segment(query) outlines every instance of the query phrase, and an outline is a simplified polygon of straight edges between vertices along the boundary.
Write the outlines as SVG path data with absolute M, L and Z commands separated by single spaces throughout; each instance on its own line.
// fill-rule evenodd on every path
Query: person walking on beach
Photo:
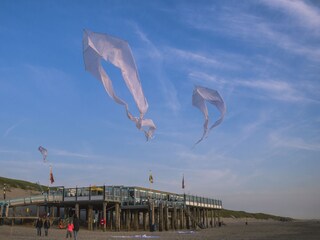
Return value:
M 77 237 L 80 225 L 79 222 L 79 217 L 78 219 L 77 215 L 75 215 L 73 221 L 74 228 L 73 229 L 74 236 L 74 240 L 77 240 Z
M 41 231 L 43 224 L 43 222 L 41 218 L 38 218 L 36 222 L 37 236 L 41 236 Z
M 72 238 L 72 234 L 74 227 L 73 223 L 71 222 L 69 222 L 67 226 L 66 240 L 70 235 L 70 238 Z
M 45 236 L 48 236 L 48 231 L 50 227 L 50 222 L 48 218 L 46 218 L 44 222 L 44 226 Z

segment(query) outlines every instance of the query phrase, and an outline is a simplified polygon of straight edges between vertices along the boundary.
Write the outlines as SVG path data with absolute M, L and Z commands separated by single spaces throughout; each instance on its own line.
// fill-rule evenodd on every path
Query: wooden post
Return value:
M 181 206 L 180 211 L 180 229 L 185 229 L 185 216 L 184 218 L 185 214 L 184 216 L 184 210 Z
M 55 217 L 55 209 L 53 205 L 50 209 L 51 211 L 50 215 L 53 220 Z
M 12 226 L 14 226 L 15 222 L 16 211 L 16 207 L 13 207 L 13 215 L 12 222 Z
M 106 211 L 107 207 L 107 202 L 104 201 L 103 204 L 103 218 L 105 223 L 103 227 L 103 231 L 106 231 L 107 223 L 107 209 Z
M 57 217 L 60 218 L 60 206 L 57 206 Z
M 130 209 L 128 209 L 125 211 L 126 217 L 126 227 L 127 231 L 130 231 L 131 221 L 131 213 Z
M 93 230 L 93 216 L 94 218 L 93 213 L 93 206 L 91 205 L 89 205 L 87 211 L 88 211 L 87 214 L 88 230 L 91 230 L 89 231 Z
M 158 211 L 159 213 L 159 231 L 163 231 L 163 224 L 164 226 L 163 215 L 164 215 L 163 212 L 163 205 L 162 201 L 159 205 Z
M 139 210 L 135 209 L 137 210 L 134 210 L 134 229 L 135 231 L 139 230 Z
M 210 210 L 211 214 L 210 218 L 211 217 L 210 223 L 212 229 L 213 225 L 214 227 L 213 222 L 213 209 Z
M 120 210 L 119 203 L 115 203 L 115 229 L 116 231 L 120 231 Z
M 169 205 L 165 204 L 164 209 L 164 227 L 167 232 L 169 229 L 169 217 L 168 206 Z
M 36 213 L 37 218 L 41 217 L 40 216 L 40 206 L 38 204 L 36 210 L 37 208 Z
M 4 205 L 1 205 L 0 208 L 0 217 L 3 217 Z M 1 219 L 0 221 L 2 221 Z
M 202 213 L 202 217 L 201 215 L 202 219 L 202 223 L 204 227 L 206 227 L 205 214 L 205 210 L 203 207 L 201 211 Z
M 145 211 L 143 211 L 143 227 L 144 231 L 147 231 L 147 212 Z
M 216 221 L 216 210 L 214 210 L 214 227 L 216 227 L 217 226 Z
M 193 209 L 193 216 L 194 220 L 198 221 L 197 209 L 195 206 Z M 196 222 L 194 221 L 192 221 L 192 225 L 193 229 L 196 229 Z
M 7 204 L 6 209 L 5 216 L 8 217 L 9 215 L 9 206 Z
M 186 225 L 187 229 L 190 229 L 191 227 L 190 220 L 190 216 L 188 215 L 192 212 L 190 212 L 190 208 L 189 205 L 186 209 L 186 215 L 185 213 L 186 221 Z
M 154 217 L 155 213 L 154 204 L 153 202 L 149 202 L 150 209 L 149 210 L 149 222 L 150 224 L 149 225 L 151 231 L 153 226 L 154 226 L 155 222 L 155 215 Z
M 80 218 L 80 214 L 79 203 L 76 203 L 75 206 L 75 215 L 79 218 Z
M 209 220 L 208 213 L 209 213 L 208 209 L 205 209 L 205 212 L 206 216 L 205 214 L 206 222 L 206 228 L 210 227 L 209 226 Z
M 173 210 L 173 218 L 172 216 L 173 222 L 173 230 L 176 230 L 177 228 L 177 209 L 176 205 L 174 205 Z

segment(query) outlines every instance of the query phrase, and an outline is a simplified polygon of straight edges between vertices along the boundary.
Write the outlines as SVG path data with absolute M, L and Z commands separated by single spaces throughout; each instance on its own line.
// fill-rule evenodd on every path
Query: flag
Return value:
M 52 184 L 54 181 L 54 179 L 52 171 L 52 167 L 50 165 L 50 183 Z
M 182 189 L 186 188 L 185 187 L 184 179 L 184 175 L 183 174 L 182 183 Z
M 153 183 L 153 177 L 151 171 L 149 177 L 149 182 L 152 183 Z
M 43 157 L 43 161 L 46 162 L 47 153 L 47 149 L 43 148 L 45 147 L 39 146 L 38 150 L 39 150 Z

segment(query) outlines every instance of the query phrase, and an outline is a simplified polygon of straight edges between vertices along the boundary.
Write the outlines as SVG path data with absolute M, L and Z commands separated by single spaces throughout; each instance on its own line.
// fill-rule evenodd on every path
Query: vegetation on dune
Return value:
M 279 221 L 292 221 L 293 219 L 286 217 L 277 216 L 263 213 L 250 213 L 243 211 L 238 211 L 223 209 L 220 211 L 220 215 L 221 217 L 230 218 L 251 218 L 263 220 L 271 219 Z
M 7 188 L 7 189 L 9 192 L 11 188 L 17 188 L 25 190 L 31 190 L 40 191 L 42 186 L 43 189 L 44 188 L 46 187 L 42 185 L 41 186 L 37 183 L 33 183 L 26 181 L 21 180 L 13 179 L 2 177 L 0 177 L 0 186 L 3 187 L 5 183 Z

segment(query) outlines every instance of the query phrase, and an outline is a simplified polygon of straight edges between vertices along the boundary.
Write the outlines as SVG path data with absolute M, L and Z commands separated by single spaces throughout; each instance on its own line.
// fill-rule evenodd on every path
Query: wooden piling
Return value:
M 103 231 L 106 231 L 107 223 L 107 202 L 103 202 L 103 204 L 102 209 L 103 207 L 102 212 L 103 218 L 105 223 L 103 227 Z
M 79 219 L 80 215 L 80 210 L 79 203 L 76 203 L 75 206 L 75 214 Z
M 116 231 L 120 231 L 120 210 L 119 203 L 115 203 L 115 229 Z
M 88 230 L 92 231 L 93 229 L 93 216 L 94 218 L 93 213 L 93 207 L 92 205 L 88 205 L 87 214 L 87 220 L 88 226 Z
M 161 203 L 163 202 L 159 203 L 159 209 L 158 207 L 159 217 L 159 231 L 163 231 L 164 227 L 163 224 L 164 226 L 164 221 L 163 216 L 164 218 L 163 209 L 163 203 Z

